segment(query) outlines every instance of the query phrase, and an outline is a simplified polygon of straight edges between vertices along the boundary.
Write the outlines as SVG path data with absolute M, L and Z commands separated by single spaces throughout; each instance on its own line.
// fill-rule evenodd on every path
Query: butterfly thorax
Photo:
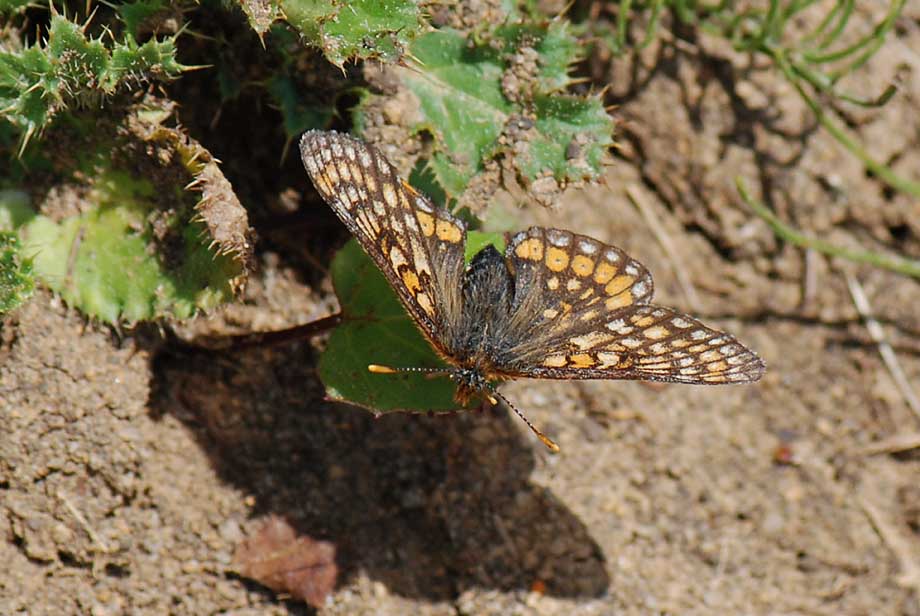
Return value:
M 513 305 L 514 281 L 505 259 L 493 246 L 489 245 L 475 255 L 465 273 L 462 288 L 462 316 L 460 326 L 450 335 L 449 346 L 456 369 L 450 377 L 458 384 L 457 401 L 465 404 L 471 397 L 484 391 L 491 381 L 502 379 L 495 367 L 506 348 L 506 341 Z

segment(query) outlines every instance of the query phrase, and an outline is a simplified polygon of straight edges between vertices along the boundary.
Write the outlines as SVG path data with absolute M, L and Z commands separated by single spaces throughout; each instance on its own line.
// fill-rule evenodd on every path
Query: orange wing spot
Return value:
M 572 307 L 572 305 L 564 301 L 559 303 L 562 309 L 563 315 L 567 315 L 571 311 Z
M 547 287 L 551 290 L 554 291 L 559 288 L 559 281 L 558 277 L 554 276 L 546 280 Z
M 430 316 L 434 316 L 434 309 L 433 305 L 431 301 L 426 293 L 418 293 L 415 297 L 416 303 L 421 307 L 424 312 Z
M 438 239 L 451 243 L 456 243 L 460 242 L 462 238 L 462 234 L 461 230 L 457 225 L 445 220 L 439 219 L 436 222 L 436 228 L 435 228 Z
M 644 330 L 643 334 L 647 339 L 657 340 L 668 336 L 670 332 L 667 328 L 660 326 L 655 326 Z
M 595 366 L 597 362 L 595 360 L 591 355 L 582 353 L 569 356 L 569 360 L 575 367 L 580 369 L 589 368 Z
M 567 358 L 563 355 L 552 355 L 545 358 L 542 363 L 543 366 L 553 368 L 560 368 L 566 366 L 568 362 Z
M 566 268 L 569 262 L 569 256 L 565 251 L 555 247 L 549 247 L 546 252 L 546 265 L 552 272 L 560 272 Z
M 608 310 L 613 310 L 631 305 L 633 302 L 633 298 L 629 292 L 624 292 L 609 298 L 605 301 L 605 305 Z
M 647 315 L 636 315 L 630 319 L 633 325 L 642 328 L 652 325 L 655 321 L 653 318 Z
M 718 361 L 707 364 L 707 370 L 714 372 L 720 372 L 728 369 L 728 364 L 724 361 Z
M 588 310 L 582 314 L 579 318 L 582 321 L 589 321 L 595 318 L 599 313 L 595 310 Z
M 583 255 L 577 255 L 573 258 L 571 268 L 578 276 L 583 277 L 589 276 L 594 270 L 594 262 L 589 258 Z
M 362 176 L 361 170 L 356 163 L 350 163 L 348 166 L 350 175 L 353 182 L 360 184 Z
M 597 267 L 594 273 L 594 279 L 597 284 L 605 284 L 613 278 L 617 271 L 617 268 L 610 264 L 602 261 Z
M 721 374 L 716 374 L 714 375 L 704 375 L 700 378 L 704 381 L 712 383 L 722 383 L 727 381 L 726 376 Z
M 581 288 L 581 281 L 576 278 L 572 278 L 567 281 L 566 285 L 566 289 L 570 292 L 575 292 Z
M 584 291 L 579 297 L 579 300 L 585 300 L 590 297 L 594 293 L 594 289 L 589 287 L 589 288 Z
M 671 341 L 672 348 L 678 348 L 676 349 L 684 348 L 690 345 L 692 341 L 682 338 L 678 338 Z
M 413 270 L 406 270 L 400 275 L 405 286 L 414 296 L 421 288 L 421 287 L 418 275 Z
M 523 259 L 538 261 L 543 259 L 544 245 L 542 241 L 538 238 L 529 238 L 518 245 L 515 249 L 516 256 Z
M 699 357 L 702 362 L 714 362 L 719 360 L 722 356 L 720 352 L 716 350 L 710 350 L 705 352 L 701 353 Z
M 625 275 L 619 275 L 612 279 L 605 287 L 605 292 L 610 296 L 614 296 L 618 294 L 631 286 L 635 280 L 633 276 Z
M 542 314 L 544 318 L 548 319 L 552 319 L 556 317 L 559 313 L 559 311 L 555 309 L 549 308 L 544 310 Z
M 423 234 L 427 237 L 429 237 L 433 235 L 435 231 L 435 221 L 433 216 L 427 213 L 421 211 L 417 211 L 416 216 Z

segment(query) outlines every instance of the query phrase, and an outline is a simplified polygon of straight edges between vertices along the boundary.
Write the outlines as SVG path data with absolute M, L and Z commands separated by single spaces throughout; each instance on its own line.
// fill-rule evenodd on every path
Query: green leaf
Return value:
M 288 22 L 300 31 L 307 42 L 322 49 L 327 59 L 337 66 L 342 66 L 348 59 L 379 59 L 389 62 L 399 61 L 410 42 L 419 32 L 421 25 L 418 3 L 411 0 L 354 0 L 346 3 L 330 0 L 281 0 L 281 6 Z
M 49 146 L 54 167 L 37 175 L 50 187 L 41 193 L 45 199 L 33 209 L 25 192 L 0 191 L 0 230 L 16 230 L 23 251 L 33 262 L 35 278 L 87 315 L 111 323 L 167 318 L 186 318 L 231 299 L 245 277 L 252 246 L 246 214 L 210 154 L 181 131 L 161 125 L 170 117 L 170 106 L 148 98 L 116 121 L 107 115 L 85 114 L 55 127 L 51 142 L 78 143 L 81 147 L 60 153 Z
M 32 260 L 22 255 L 22 251 L 19 239 L 15 233 L 10 231 L 0 231 L 0 316 L 16 308 L 29 298 L 34 290 L 34 281 L 32 273 Z
M 419 103 L 418 113 L 408 113 L 404 116 L 418 119 L 409 128 L 414 132 L 428 132 L 435 137 L 429 163 L 436 180 L 451 200 L 459 197 L 490 162 L 504 156 L 527 185 L 551 175 L 558 185 L 595 179 L 601 175 L 601 162 L 613 139 L 614 121 L 607 115 L 600 98 L 569 95 L 562 93 L 571 82 L 567 72 L 579 56 L 579 46 L 564 20 L 545 23 L 518 23 L 497 28 L 479 41 L 447 28 L 417 37 L 410 50 L 417 62 L 413 67 L 396 71 L 402 83 Z M 363 111 L 380 102 L 378 94 L 363 99 L 356 112 L 356 126 L 364 126 Z
M 292 78 L 286 74 L 279 73 L 273 76 L 267 84 L 267 90 L 276 102 L 282 114 L 284 128 L 288 143 L 307 130 L 326 127 L 332 119 L 335 109 L 330 105 L 322 105 L 317 102 L 310 103 L 298 90 L 298 86 Z
M 198 309 L 209 309 L 233 297 L 230 280 L 239 273 L 239 265 L 229 256 L 216 254 L 202 241 L 207 232 L 202 225 L 177 218 L 167 222 L 165 232 L 174 238 L 167 246 L 155 244 L 150 223 L 156 209 L 153 184 L 144 179 L 134 180 L 126 173 L 114 170 L 97 172 L 94 189 L 86 196 L 84 204 L 89 206 L 84 213 L 56 222 L 45 216 L 36 216 L 23 226 L 24 250 L 34 256 L 35 274 L 72 305 L 89 315 L 111 323 L 122 321 L 134 322 L 167 315 L 179 318 L 191 317 Z
M 417 374 L 373 374 L 366 369 L 370 363 L 397 367 L 446 367 L 404 309 L 384 276 L 353 239 L 338 252 L 332 263 L 331 274 L 336 293 L 341 305 L 344 320 L 331 334 L 319 363 L 319 374 L 331 399 L 350 403 L 378 412 L 404 411 L 437 412 L 456 410 L 460 406 L 452 399 L 456 387 L 447 377 L 430 378 Z M 469 232 L 467 244 L 467 260 L 489 243 L 503 249 L 502 235 Z

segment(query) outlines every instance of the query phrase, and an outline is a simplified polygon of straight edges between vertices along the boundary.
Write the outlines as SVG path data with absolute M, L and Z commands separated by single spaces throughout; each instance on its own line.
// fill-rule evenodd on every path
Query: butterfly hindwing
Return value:
M 460 322 L 461 296 L 457 281 L 462 279 L 466 233 L 464 224 L 443 209 L 437 208 L 425 197 L 400 179 L 395 168 L 375 149 L 352 137 L 334 132 L 309 131 L 301 138 L 300 147 L 303 162 L 316 188 L 383 273 L 410 314 L 433 345 L 444 354 L 444 339 L 452 324 Z
M 730 335 L 708 327 L 687 315 L 650 303 L 653 291 L 652 279 L 645 267 L 618 249 L 587 237 L 560 230 L 534 227 L 513 237 L 505 254 L 515 275 L 515 314 L 511 322 L 507 365 L 495 366 L 503 375 L 564 379 L 635 379 L 702 384 L 757 381 L 763 372 L 763 361 Z

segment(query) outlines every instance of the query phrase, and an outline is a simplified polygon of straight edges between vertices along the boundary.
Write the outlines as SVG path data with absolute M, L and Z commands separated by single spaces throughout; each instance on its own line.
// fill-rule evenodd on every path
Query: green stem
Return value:
M 793 86 L 815 115 L 817 120 L 826 130 L 855 156 L 862 161 L 865 167 L 887 184 L 898 191 L 906 193 L 920 199 L 920 182 L 901 177 L 888 167 L 872 158 L 857 140 L 852 137 L 829 117 L 813 98 L 811 98 L 801 85 L 801 81 L 781 50 L 776 50 L 780 53 L 773 54 L 774 59 L 786 78 Z
M 811 237 L 785 224 L 766 206 L 751 196 L 742 178 L 736 177 L 735 182 L 742 199 L 754 212 L 758 216 L 766 222 L 778 237 L 796 246 L 815 250 L 833 257 L 840 257 L 854 262 L 867 264 L 913 277 L 920 278 L 920 260 L 911 260 L 860 249 L 850 249 L 838 246 L 821 239 Z

